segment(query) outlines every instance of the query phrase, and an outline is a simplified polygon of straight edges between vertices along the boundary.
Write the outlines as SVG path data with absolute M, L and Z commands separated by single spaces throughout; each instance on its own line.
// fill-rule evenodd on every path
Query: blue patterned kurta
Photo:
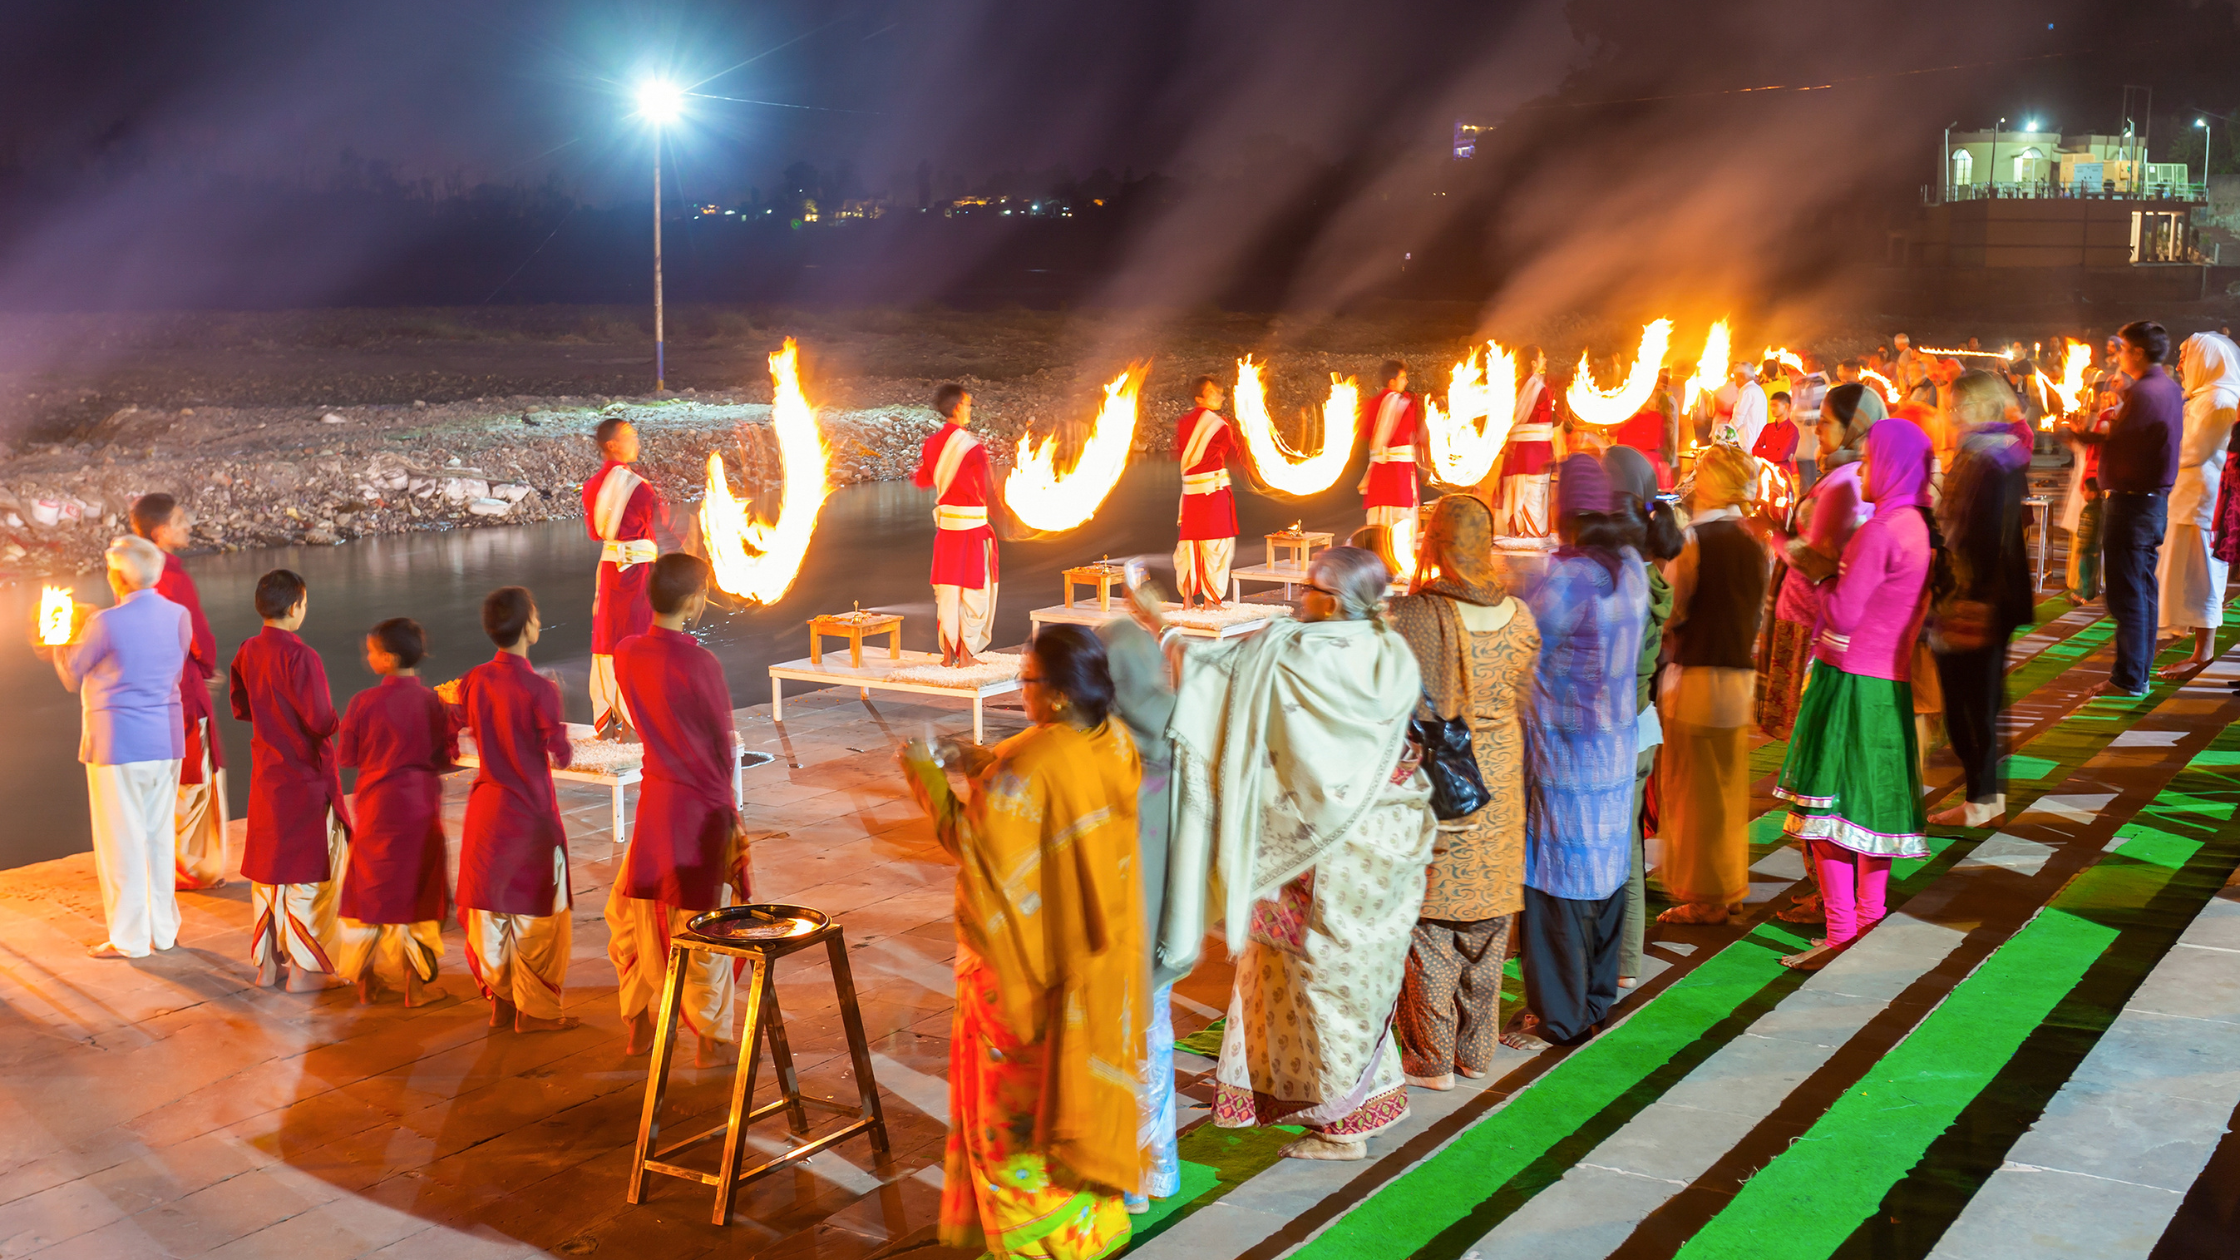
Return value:
M 1551 556 L 1546 574 L 1526 598 L 1540 629 L 1542 646 L 1531 700 L 1522 713 L 1528 767 L 1525 884 L 1551 896 L 1574 900 L 1603 900 L 1620 888 L 1629 876 L 1636 755 L 1636 669 L 1648 597 L 1647 568 L 1629 548 L 1617 576 L 1591 555 L 1565 551 Z

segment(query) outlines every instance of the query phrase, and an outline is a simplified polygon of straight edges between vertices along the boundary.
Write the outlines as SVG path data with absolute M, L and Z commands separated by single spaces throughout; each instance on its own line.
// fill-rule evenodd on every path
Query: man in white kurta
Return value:
M 1737 362 L 1730 369 L 1730 377 L 1737 390 L 1730 424 L 1734 432 L 1734 443 L 1746 452 L 1754 450 L 1757 440 L 1767 421 L 1769 413 L 1768 397 L 1764 388 L 1756 379 L 1755 369 L 1747 362 Z
M 2215 630 L 2221 626 L 2228 565 L 2213 554 L 2214 514 L 2228 443 L 2240 404 L 2240 346 L 2217 333 L 2199 333 L 2188 338 L 2181 348 L 2180 373 L 2185 399 L 2178 472 L 2169 497 L 2166 531 L 2158 562 L 2161 619 L 2160 636 L 2166 639 L 2192 634 L 2194 641 L 2190 656 L 2163 669 L 2163 677 L 2177 677 L 2205 665 L 2213 658 Z

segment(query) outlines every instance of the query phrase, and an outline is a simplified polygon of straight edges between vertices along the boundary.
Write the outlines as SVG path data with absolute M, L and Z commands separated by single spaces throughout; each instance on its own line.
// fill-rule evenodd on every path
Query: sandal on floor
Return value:
M 1364 1160 L 1366 1156 L 1366 1138 L 1344 1139 L 1331 1138 L 1310 1131 L 1279 1150 L 1279 1155 L 1285 1158 L 1347 1162 Z
M 1724 904 L 1712 903 L 1683 903 L 1661 912 L 1656 921 L 1663 924 L 1686 925 L 1714 925 L 1723 924 L 1729 916 L 1728 908 Z
M 1528 1011 L 1518 1018 L 1509 1030 L 1502 1033 L 1498 1039 L 1502 1045 L 1512 1049 L 1536 1054 L 1551 1047 L 1551 1043 L 1532 1031 L 1541 1025 L 1539 1019 Z

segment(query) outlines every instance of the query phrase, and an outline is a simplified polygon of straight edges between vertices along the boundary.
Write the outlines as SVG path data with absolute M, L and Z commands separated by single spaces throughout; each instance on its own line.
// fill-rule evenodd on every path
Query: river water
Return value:
M 323 656 L 337 709 L 375 680 L 362 663 L 363 635 L 373 623 L 390 616 L 412 616 L 427 629 L 432 647 L 421 673 L 433 683 L 457 676 L 492 654 L 479 622 L 480 601 L 494 587 L 520 583 L 536 592 L 544 630 L 532 660 L 562 674 L 570 721 L 588 721 L 589 617 L 597 552 L 578 521 L 365 539 L 340 546 L 272 549 L 187 558 L 225 662 L 259 626 L 251 596 L 258 576 L 275 567 L 291 567 L 306 578 L 311 594 L 302 635 Z M 778 604 L 732 612 L 711 611 L 698 633 L 725 665 L 734 705 L 767 702 L 769 664 L 807 655 L 806 619 L 817 612 L 846 611 L 852 604 L 905 614 L 903 645 L 914 650 L 936 650 L 928 565 L 932 534 L 930 493 L 897 481 L 845 487 L 828 499 L 798 582 Z M 13 643 L 0 642 L 0 709 L 13 717 L 0 766 L 0 869 L 89 850 L 85 778 L 75 759 L 80 727 L 78 702 L 27 646 L 38 585 L 0 589 L 0 626 L 15 627 Z M 1053 540 L 1003 545 L 996 645 L 1023 642 L 1030 610 L 1060 602 L 1060 570 L 1107 556 L 1153 553 L 1170 567 L 1179 479 L 1171 460 L 1133 466 L 1090 524 Z M 1239 566 L 1262 561 L 1259 536 L 1298 520 L 1343 537 L 1361 518 L 1353 468 L 1334 489 L 1312 499 L 1280 501 L 1240 492 Z M 242 816 L 249 787 L 249 727 L 226 714 L 222 672 L 217 697 L 233 817 Z M 76 579 L 78 599 L 102 606 L 112 602 L 101 574 Z

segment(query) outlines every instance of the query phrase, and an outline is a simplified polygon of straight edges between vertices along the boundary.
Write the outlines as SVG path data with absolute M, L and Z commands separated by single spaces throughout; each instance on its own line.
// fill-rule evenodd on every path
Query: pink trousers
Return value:
M 1812 840 L 1811 853 L 1820 884 L 1826 922 L 1826 938 L 1830 946 L 1842 947 L 1866 932 L 1884 917 L 1890 859 L 1857 853 L 1825 840 Z

